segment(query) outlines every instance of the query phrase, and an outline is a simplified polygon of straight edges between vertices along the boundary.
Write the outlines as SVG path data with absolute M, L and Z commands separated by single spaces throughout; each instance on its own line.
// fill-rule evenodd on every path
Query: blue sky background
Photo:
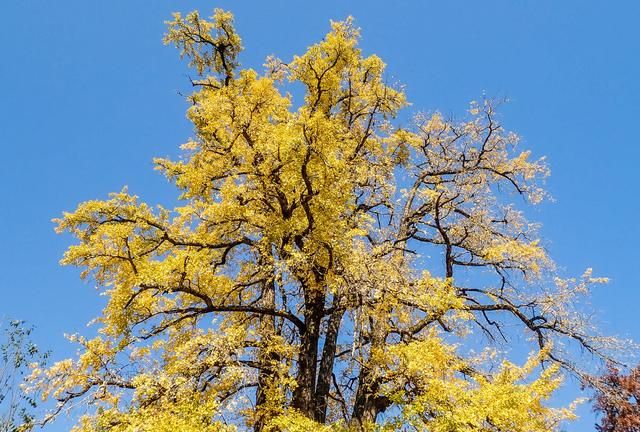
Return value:
M 638 118 L 640 101 L 639 2 L 560 1 L 320 1 L 316 2 L 71 0 L 61 1 L 5 0 L 0 7 L 3 18 L 0 28 L 0 234 L 0 317 L 25 319 L 37 327 L 36 340 L 59 358 L 74 354 L 75 348 L 64 341 L 63 334 L 86 330 L 85 324 L 98 314 L 103 301 L 91 284 L 80 282 L 76 269 L 59 267 L 58 260 L 72 239 L 54 234 L 51 219 L 86 199 L 101 198 L 125 185 L 149 203 L 171 203 L 175 193 L 165 180 L 152 169 L 152 157 L 178 155 L 178 146 L 192 134 L 183 112 L 187 105 L 178 92 L 190 92 L 186 69 L 173 48 L 162 46 L 161 39 L 171 12 L 198 9 L 205 14 L 217 6 L 232 10 L 246 49 L 241 58 L 243 65 L 260 69 L 265 56 L 272 53 L 286 60 L 325 35 L 329 20 L 353 15 L 362 29 L 364 51 L 379 54 L 388 65 L 389 76 L 403 83 L 415 109 L 440 110 L 446 114 L 463 114 L 469 101 L 486 95 L 511 98 L 511 103 L 501 109 L 505 126 L 520 133 L 535 156 L 547 155 L 553 173 L 547 185 L 557 202 L 530 209 L 529 218 L 543 223 L 542 233 L 553 256 L 566 274 L 578 274 L 591 265 L 596 275 L 608 275 L 613 281 L 592 295 L 600 327 L 606 332 L 640 340 L 640 328 L 637 324 L 640 230 L 638 226 Z M 589 405 L 580 409 L 582 420 L 567 427 L 568 431 L 594 431 Z M 70 422 L 64 420 L 46 430 L 66 431 Z M 574 385 L 559 397 L 563 401 L 578 394 Z

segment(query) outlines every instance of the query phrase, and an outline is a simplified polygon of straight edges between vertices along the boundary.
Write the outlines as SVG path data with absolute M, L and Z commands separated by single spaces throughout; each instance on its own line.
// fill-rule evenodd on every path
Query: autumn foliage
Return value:
M 188 112 L 195 136 L 184 145 L 179 160 L 157 159 L 155 165 L 180 191 L 181 205 L 172 209 L 146 204 L 125 189 L 106 200 L 88 201 L 56 220 L 58 232 L 69 232 L 79 240 L 65 254 L 62 264 L 78 266 L 104 290 L 108 303 L 97 321 L 100 335 L 96 338 L 72 337 L 82 347 L 79 356 L 33 372 L 32 384 L 58 403 L 53 414 L 86 405 L 75 431 L 392 431 L 551 431 L 573 416 L 571 407 L 553 407 L 547 401 L 567 373 L 581 377 L 582 369 L 570 354 L 575 346 L 603 358 L 614 340 L 598 336 L 575 305 L 591 284 L 606 281 L 587 272 L 580 278 L 559 279 L 533 224 L 527 221 L 520 207 L 537 204 L 547 197 L 541 183 L 549 172 L 544 161 L 519 148 L 519 137 L 502 126 L 493 101 L 473 102 L 463 120 L 449 119 L 437 112 L 416 114 L 411 121 L 398 121 L 395 115 L 409 104 L 402 88 L 385 80 L 385 63 L 375 55 L 364 55 L 358 46 L 359 32 L 351 19 L 333 23 L 325 38 L 288 62 L 269 57 L 263 73 L 240 66 L 241 41 L 229 12 L 217 10 L 209 21 L 196 12 L 173 16 L 165 41 L 176 46 L 197 74 Z M 520 340 L 529 360 L 512 361 L 496 342 L 515 344 Z M 294 101 L 290 86 L 304 89 L 304 99 Z
M 594 409 L 600 416 L 600 421 L 597 430 L 601 432 L 635 432 L 640 431 L 640 367 L 631 370 L 628 375 L 623 375 L 617 367 L 610 366 L 607 373 L 601 379 L 595 399 Z

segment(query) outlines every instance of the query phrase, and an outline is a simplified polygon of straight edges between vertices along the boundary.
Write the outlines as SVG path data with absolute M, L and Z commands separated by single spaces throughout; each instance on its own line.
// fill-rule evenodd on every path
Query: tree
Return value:
M 597 430 L 601 432 L 635 432 L 640 431 L 640 367 L 633 368 L 628 375 L 621 374 L 620 370 L 613 365 L 609 365 L 608 370 L 602 377 L 596 390 L 594 411 L 602 415 Z
M 37 406 L 34 398 L 23 391 L 20 385 L 24 384 L 25 374 L 28 370 L 29 363 L 36 367 L 41 367 L 45 365 L 48 353 L 42 353 L 31 339 L 32 327 L 27 326 L 23 321 L 11 320 L 2 330 L 2 339 L 0 339 L 0 431 L 9 432 L 28 431 L 33 425 L 34 415 L 32 411 Z
M 106 200 L 86 202 L 56 221 L 58 232 L 71 232 L 80 242 L 68 249 L 61 263 L 80 267 L 104 289 L 109 301 L 99 319 L 101 335 L 91 340 L 75 336 L 83 351 L 79 358 L 62 361 L 32 377 L 34 384 L 59 402 L 58 411 L 85 401 L 93 408 L 80 419 L 76 431 L 218 431 L 222 430 L 289 431 L 316 430 L 549 431 L 573 416 L 571 408 L 551 408 L 546 401 L 567 374 L 585 375 L 570 354 L 576 346 L 604 359 L 614 340 L 598 336 L 574 305 L 591 284 L 606 281 L 587 272 L 580 279 L 559 279 L 533 225 L 526 220 L 518 205 L 540 203 L 546 196 L 540 182 L 549 174 L 544 162 L 517 148 L 518 136 L 502 127 L 493 101 L 472 102 L 467 119 L 456 121 L 438 113 L 417 115 L 409 125 L 396 120 L 397 112 L 408 105 L 403 89 L 384 79 L 385 64 L 376 55 L 364 56 L 357 45 L 359 34 L 351 19 L 333 23 L 325 38 L 288 63 L 268 57 L 264 74 L 238 66 L 241 44 L 230 13 L 217 9 L 209 22 L 196 12 L 174 16 L 164 42 L 175 45 L 197 74 L 188 112 L 196 137 L 183 145 L 184 157 L 178 161 L 155 159 L 156 167 L 181 190 L 182 205 L 173 209 L 151 207 L 125 189 Z M 515 343 L 523 331 L 531 338 L 529 359 L 520 367 L 499 350 L 501 340 Z M 305 99 L 296 102 L 286 89 L 301 84 Z

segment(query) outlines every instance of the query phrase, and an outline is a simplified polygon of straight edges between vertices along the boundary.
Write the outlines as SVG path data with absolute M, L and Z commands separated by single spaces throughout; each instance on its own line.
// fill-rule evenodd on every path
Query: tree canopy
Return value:
M 437 112 L 416 114 L 411 121 L 399 121 L 396 115 L 409 105 L 402 87 L 386 81 L 384 62 L 375 55 L 364 55 L 358 46 L 359 32 L 351 18 L 333 23 L 327 36 L 288 62 L 269 57 L 263 73 L 240 66 L 241 41 L 229 12 L 217 10 L 209 20 L 193 12 L 169 21 L 165 42 L 176 46 L 197 75 L 187 115 L 194 127 L 194 137 L 184 145 L 180 160 L 156 159 L 154 164 L 180 191 L 181 205 L 172 209 L 146 204 L 125 189 L 104 200 L 88 201 L 56 220 L 58 232 L 71 232 L 79 241 L 68 249 L 61 263 L 80 267 L 104 289 L 108 302 L 98 321 L 101 334 L 95 338 L 72 337 L 82 348 L 79 356 L 32 373 L 32 384 L 59 403 L 52 416 L 64 409 L 89 404 L 74 430 L 83 431 L 317 431 L 551 431 L 573 416 L 572 407 L 552 407 L 547 401 L 567 373 L 585 377 L 573 354 L 577 347 L 604 359 L 616 341 L 598 335 L 575 305 L 591 284 L 605 282 L 587 270 L 581 278 L 559 279 L 534 225 L 526 220 L 521 207 L 546 199 L 542 183 L 549 171 L 544 161 L 519 148 L 517 135 L 502 126 L 493 100 L 473 102 L 463 120 L 449 119 Z M 513 361 L 500 347 L 524 339 L 531 356 L 524 362 Z M 296 86 L 304 89 L 304 99 L 296 100 L 289 91 Z

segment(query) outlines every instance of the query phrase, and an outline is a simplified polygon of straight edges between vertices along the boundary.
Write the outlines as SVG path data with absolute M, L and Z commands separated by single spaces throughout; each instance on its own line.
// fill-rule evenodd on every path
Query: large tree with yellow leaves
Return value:
M 517 207 L 546 199 L 540 181 L 549 173 L 544 163 L 517 149 L 518 136 L 502 128 L 491 101 L 472 103 L 465 120 L 453 121 L 437 113 L 417 115 L 409 125 L 395 120 L 397 112 L 408 105 L 402 88 L 387 83 L 381 58 L 362 55 L 353 21 L 333 22 L 325 38 L 289 62 L 268 58 L 265 73 L 240 68 L 238 57 L 242 47 L 230 13 L 217 9 L 210 21 L 194 13 L 173 16 L 165 41 L 176 46 L 197 73 L 188 116 L 194 126 L 194 139 L 184 144 L 181 160 L 156 159 L 156 166 L 181 190 L 182 205 L 173 209 L 149 206 L 124 190 L 106 200 L 86 202 L 57 221 L 59 232 L 70 231 L 80 241 L 68 250 L 62 263 L 80 267 L 104 289 L 109 301 L 99 319 L 100 336 L 89 340 L 75 335 L 82 354 L 31 375 L 33 384 L 59 403 L 55 413 L 87 402 L 91 407 L 79 418 L 76 431 L 347 431 L 393 430 L 446 431 L 550 431 L 572 416 L 571 407 L 551 408 L 548 400 L 566 372 L 582 375 L 570 354 L 576 346 L 603 357 L 612 340 L 598 337 L 572 305 L 591 283 L 603 282 L 588 271 L 579 279 L 554 278 L 553 266 L 535 231 Z M 531 354 L 525 364 L 512 363 L 491 341 L 520 339 L 526 333 Z M 295 84 L 304 87 L 304 100 L 295 101 L 286 89 Z

